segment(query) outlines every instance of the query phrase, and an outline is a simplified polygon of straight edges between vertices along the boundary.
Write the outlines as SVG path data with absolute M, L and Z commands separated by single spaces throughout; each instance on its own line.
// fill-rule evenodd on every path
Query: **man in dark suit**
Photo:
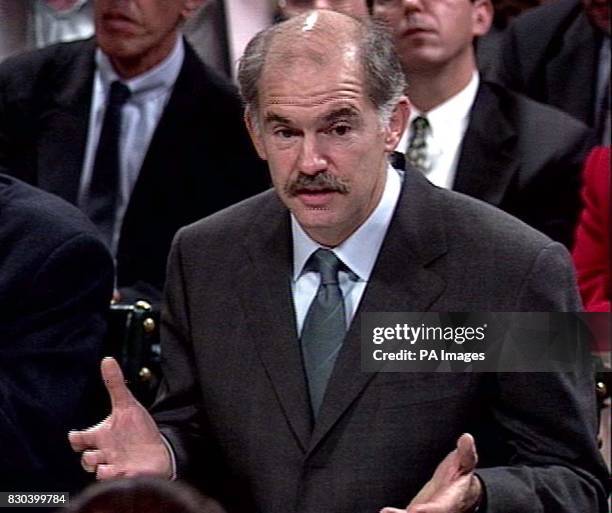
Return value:
M 0 163 L 19 172 L 19 177 L 78 205 L 96 221 L 117 261 L 117 284 L 125 300 L 138 297 L 157 298 L 164 283 L 166 260 L 172 238 L 178 228 L 266 188 L 268 180 L 242 125 L 240 102 L 232 87 L 203 64 L 180 36 L 179 24 L 200 6 L 202 0 L 175 0 L 171 2 L 98 0 L 95 4 L 97 39 L 58 45 L 9 60 L 0 66 Z M 106 127 L 114 85 L 128 87 L 114 132 Z M 100 211 L 99 202 L 107 206 L 104 218 Z
M 359 322 L 366 311 L 473 311 L 572 310 L 580 307 L 569 256 L 562 246 L 489 205 L 433 186 L 412 168 L 400 173 L 386 164 L 405 127 L 408 116 L 405 82 L 387 31 L 332 11 L 314 11 L 275 26 L 250 41 L 240 66 L 241 91 L 248 105 L 246 119 L 258 152 L 268 163 L 275 188 L 179 231 L 170 259 L 162 344 L 166 380 L 154 412 L 157 425 L 127 391 L 115 361 L 103 360 L 102 372 L 113 403 L 111 417 L 89 430 L 69 434 L 73 449 L 83 451 L 82 464 L 101 479 L 147 473 L 192 479 L 231 512 L 375 512 L 388 505 L 421 512 L 547 512 L 604 511 L 603 465 L 597 455 L 592 381 L 587 374 L 443 374 L 362 372 Z
M 503 38 L 495 78 L 501 83 L 538 101 L 552 105 L 566 112 L 597 130 L 600 144 L 610 145 L 610 2 L 606 0 L 559 0 L 524 13 L 511 24 Z
M 467 194 L 497 206 L 570 248 L 579 210 L 580 170 L 587 150 L 593 143 L 586 127 L 563 113 L 515 94 L 502 87 L 481 79 L 477 71 L 473 39 L 488 32 L 492 17 L 491 0 L 454 0 L 443 2 L 374 0 L 373 14 L 389 23 L 396 37 L 396 45 L 409 85 L 409 94 L 413 109 L 409 128 L 398 148 L 412 164 L 420 168 L 434 184 Z
M 0 448 L 0 482 L 4 492 L 29 490 L 71 491 L 83 484 L 82 472 L 65 439 L 65 430 L 90 423 L 87 388 L 92 385 L 106 327 L 105 319 L 112 294 L 113 280 L 112 260 L 89 220 L 79 210 L 56 197 L 3 174 L 0 178 Z

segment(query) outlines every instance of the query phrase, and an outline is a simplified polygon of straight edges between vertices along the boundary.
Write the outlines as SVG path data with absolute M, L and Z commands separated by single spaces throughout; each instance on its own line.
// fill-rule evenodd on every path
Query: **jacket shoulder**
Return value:
M 182 74 L 185 80 L 191 84 L 190 86 L 194 92 L 199 92 L 212 103 L 218 102 L 220 98 L 239 105 L 240 101 L 237 88 L 228 80 L 211 67 L 202 61 L 190 44 L 184 39 L 185 51 L 185 60 L 183 65 Z
M 441 188 L 434 185 L 416 171 L 408 171 L 405 178 L 406 184 L 404 192 L 405 197 L 400 204 L 406 205 L 400 212 L 404 224 L 410 227 L 408 232 L 413 234 L 424 233 L 429 237 L 431 231 L 422 227 L 441 224 L 447 245 L 451 252 L 457 251 L 453 258 L 472 260 L 489 253 L 493 247 L 496 253 L 502 252 L 509 257 L 521 255 L 534 255 L 544 247 L 552 242 L 548 237 L 517 218 L 496 207 L 485 202 L 455 191 Z
M 282 215 L 288 212 L 273 189 L 265 191 L 226 208 L 180 229 L 177 235 L 184 239 L 186 244 L 201 239 L 211 240 L 215 239 L 240 240 L 247 236 L 252 229 L 256 228 L 259 223 L 263 222 L 263 218 L 267 218 L 271 216 Z
M 75 58 L 85 52 L 90 52 L 93 59 L 93 54 L 95 47 L 95 42 L 92 38 L 85 40 L 80 40 L 67 43 L 57 43 L 41 49 L 28 51 L 8 58 L 0 64 L 0 77 L 13 77 L 16 79 L 20 77 L 24 80 L 31 74 L 38 73 L 51 67 L 56 68 L 62 68 L 71 64 Z
M 57 196 L 39 189 L 7 175 L 0 174 L 0 215 L 2 231 L 6 237 L 8 231 L 15 233 L 21 233 L 21 238 L 30 238 L 48 243 L 52 245 L 54 241 L 60 242 L 76 235 L 85 235 L 97 240 L 99 236 L 93 224 L 80 210 Z
M 579 120 L 555 107 L 532 99 L 523 94 L 513 91 L 502 85 L 492 82 L 484 81 L 482 86 L 489 90 L 495 97 L 499 109 L 514 126 L 519 137 L 531 141 L 549 140 L 558 144 L 566 144 L 568 139 L 583 141 L 592 135 L 591 131 L 588 126 Z
M 58 43 L 42 49 L 30 51 L 7 59 L 0 64 L 0 94 L 7 100 L 31 96 L 34 90 L 41 94 L 48 93 L 53 90 L 68 77 L 72 75 L 76 61 L 84 58 L 91 61 L 93 70 L 95 43 L 93 39 L 89 39 L 66 43 Z
M 509 253 L 534 253 L 551 243 L 551 239 L 514 216 L 492 205 L 461 193 L 440 189 L 436 190 L 441 195 L 440 202 L 443 206 L 443 215 L 447 226 L 452 227 L 450 239 L 466 240 L 470 239 L 473 245 L 485 247 L 495 246 L 500 249 L 506 247 Z
M 431 262 L 430 268 L 444 277 L 446 284 L 445 298 L 437 307 L 451 311 L 459 306 L 467 311 L 573 311 L 580 308 L 573 269 L 568 252 L 560 243 L 554 242 L 547 236 L 498 208 L 462 194 L 428 185 L 430 190 L 422 193 L 423 199 L 434 206 L 428 212 L 430 218 L 437 218 L 442 228 L 445 250 L 436 261 Z M 422 246 L 432 246 L 436 239 L 428 234 L 423 236 Z M 435 221 L 421 220 L 424 226 L 429 226 L 428 232 L 435 233 Z M 406 245 L 411 244 L 412 240 L 406 239 Z
M 551 34 L 555 34 L 562 27 L 571 22 L 581 10 L 580 0 L 557 0 L 557 1 L 538 6 L 532 9 L 529 9 L 513 20 L 509 27 L 510 31 L 515 32 L 524 36 L 530 41 L 540 40 L 544 42 L 549 38 Z

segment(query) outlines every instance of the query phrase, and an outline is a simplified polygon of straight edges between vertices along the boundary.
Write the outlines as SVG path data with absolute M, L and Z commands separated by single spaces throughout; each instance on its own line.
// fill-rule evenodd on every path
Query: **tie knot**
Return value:
M 119 81 L 115 81 L 111 84 L 108 101 L 108 104 L 113 106 L 120 107 L 125 104 L 130 97 L 131 96 L 131 92 L 128 86 L 123 83 Z
M 413 130 L 416 134 L 425 135 L 430 126 L 428 121 L 426 117 L 422 116 L 418 116 L 413 119 L 412 123 L 411 123 Z
M 429 169 L 427 149 L 427 133 L 430 126 L 428 120 L 422 116 L 418 116 L 411 121 L 411 134 L 408 146 L 406 152 L 406 159 L 408 163 L 417 169 L 422 172 L 427 172 Z
M 313 253 L 309 260 L 307 267 L 309 270 L 313 270 L 319 272 L 321 276 L 321 282 L 323 285 L 334 284 L 338 283 L 338 272 L 343 266 L 343 264 L 332 251 L 324 249 L 319 249 Z

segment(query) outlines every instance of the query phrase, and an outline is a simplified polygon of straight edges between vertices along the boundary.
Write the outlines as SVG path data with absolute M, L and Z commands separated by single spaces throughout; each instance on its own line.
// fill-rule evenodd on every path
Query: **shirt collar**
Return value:
M 67 17 L 76 11 L 81 9 L 85 4 L 89 0 L 75 0 L 73 4 L 68 6 L 67 8 L 59 9 L 48 3 L 44 1 L 40 2 L 36 2 L 35 8 L 39 8 L 41 6 L 51 12 L 54 16 L 59 17 Z
M 408 135 L 412 121 L 418 116 L 426 116 L 431 128 L 431 135 L 437 140 L 443 141 L 446 135 L 450 131 L 455 133 L 458 127 L 461 129 L 467 127 L 470 112 L 478 90 L 480 80 L 478 71 L 474 71 L 472 77 L 467 85 L 458 93 L 424 114 L 413 106 L 410 114 L 408 126 L 398 146 L 400 148 L 407 147 Z
M 168 56 L 158 64 L 144 73 L 128 80 L 122 80 L 129 88 L 132 94 L 129 101 L 137 102 L 148 99 L 152 96 L 158 96 L 166 92 L 173 87 L 180 72 L 184 59 L 185 52 L 183 38 L 179 36 L 176 41 L 174 47 Z M 111 83 L 117 80 L 121 80 L 115 71 L 107 55 L 106 56 L 98 46 L 96 53 L 96 62 L 97 68 L 104 90 L 108 91 Z
M 368 281 L 372 271 L 399 198 L 401 189 L 402 173 L 388 166 L 387 170 L 385 187 L 379 204 L 361 226 L 347 239 L 339 245 L 333 248 L 333 252 L 361 281 Z M 305 264 L 313 253 L 322 246 L 309 237 L 291 213 L 291 224 L 293 244 L 293 261 L 294 265 L 293 278 L 294 283 L 299 278 L 303 271 Z M 364 251 L 364 248 L 371 248 L 371 251 Z

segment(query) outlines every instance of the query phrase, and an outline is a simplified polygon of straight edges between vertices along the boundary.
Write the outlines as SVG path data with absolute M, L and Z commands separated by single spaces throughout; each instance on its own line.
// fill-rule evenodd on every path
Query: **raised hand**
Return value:
M 110 415 L 98 424 L 88 429 L 80 431 L 72 431 L 67 435 L 74 451 L 83 453 L 81 459 L 82 465 L 87 472 L 96 472 L 96 478 L 101 480 L 119 477 L 127 477 L 146 474 L 170 478 L 172 471 L 171 458 L 154 421 L 148 412 L 133 396 L 125 384 L 122 372 L 117 362 L 111 357 L 102 359 L 101 369 L 103 381 L 110 397 L 112 409 Z
M 463 434 L 458 440 L 456 449 L 449 453 L 437 467 L 432 477 L 419 492 L 405 509 L 389 508 L 383 508 L 380 513 L 466 513 L 474 511 L 480 502 L 482 494 L 482 485 L 473 472 L 478 460 L 474 438 L 468 434 Z

